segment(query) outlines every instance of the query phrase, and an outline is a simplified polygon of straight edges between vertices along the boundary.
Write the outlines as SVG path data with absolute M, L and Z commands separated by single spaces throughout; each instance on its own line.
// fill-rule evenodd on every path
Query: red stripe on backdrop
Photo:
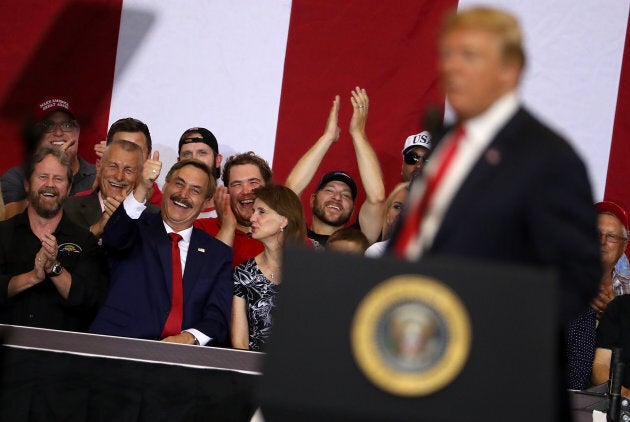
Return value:
M 333 99 L 336 94 L 341 95 L 341 108 L 339 121 L 341 136 L 338 142 L 330 148 L 313 180 L 302 196 L 305 209 L 309 210 L 308 199 L 321 175 L 334 169 L 345 169 L 360 183 L 354 151 L 348 129 L 351 114 L 350 91 L 357 85 L 367 89 L 371 101 L 366 133 L 379 157 L 385 177 L 387 191 L 401 180 L 401 150 L 406 136 L 420 132 L 422 117 L 430 105 L 443 106 L 444 100 L 437 83 L 436 58 L 437 29 L 446 11 L 455 7 L 457 1 L 403 0 L 392 3 L 379 0 L 358 0 L 343 2 L 332 0 L 293 0 L 273 165 L 274 179 L 283 183 L 294 164 L 322 134 Z M 361 190 L 356 204 L 361 204 L 366 196 Z
M 608 167 L 604 197 L 607 200 L 615 201 L 624 206 L 626 210 L 630 210 L 630 166 L 628 162 L 630 155 L 630 34 L 630 15 L 629 17 L 629 24 L 626 30 L 626 34 L 617 101 L 616 111 Z
M 630 46 L 630 15 L 629 15 L 622 62 L 615 117 L 605 189 L 604 198 L 622 205 L 626 210 L 630 210 L 630 165 L 628 165 L 628 157 L 630 157 Z M 627 246 L 626 254 L 630 256 L 630 245 Z
M 66 97 L 81 124 L 79 154 L 90 161 L 94 161 L 93 145 L 104 138 L 107 130 L 122 4 L 122 0 L 111 1 L 107 0 L 74 1 L 22 0 L 14 2 L 3 2 L 0 6 L 0 37 L 3 41 L 0 51 L 0 130 L 3 138 L 3 156 L 0 162 L 0 173 L 22 162 L 24 149 L 21 140 L 21 128 L 24 121 L 40 99 L 49 95 Z

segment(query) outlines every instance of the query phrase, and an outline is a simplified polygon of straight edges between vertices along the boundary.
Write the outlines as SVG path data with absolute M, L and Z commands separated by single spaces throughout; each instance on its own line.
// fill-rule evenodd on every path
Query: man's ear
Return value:
M 316 194 L 314 193 L 313 193 L 310 198 L 310 199 L 309 203 L 310 202 L 309 206 L 312 208 L 313 207 Z

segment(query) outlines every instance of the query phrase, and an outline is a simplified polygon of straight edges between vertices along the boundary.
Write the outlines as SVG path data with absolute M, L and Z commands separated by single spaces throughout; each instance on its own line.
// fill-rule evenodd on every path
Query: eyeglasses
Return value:
M 77 120 L 71 120 L 57 123 L 57 122 L 46 120 L 41 123 L 42 130 L 46 133 L 51 133 L 59 128 L 65 132 L 69 132 L 79 127 Z
M 602 237 L 604 237 L 606 241 L 606 242 L 615 244 L 620 242 L 623 241 L 627 240 L 627 237 L 619 236 L 613 234 L 607 233 L 603 233 L 599 232 L 598 234 L 598 238 L 601 242 Z
M 422 155 L 418 155 L 412 152 L 410 152 L 404 155 L 404 162 L 408 165 L 414 165 L 420 161 L 422 165 L 428 162 L 428 158 Z

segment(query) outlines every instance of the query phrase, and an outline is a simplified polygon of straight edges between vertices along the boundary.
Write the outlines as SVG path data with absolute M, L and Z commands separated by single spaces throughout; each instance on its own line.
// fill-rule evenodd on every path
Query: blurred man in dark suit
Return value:
M 420 179 L 413 183 L 409 194 L 407 211 L 392 243 L 392 251 L 400 257 L 412 260 L 432 254 L 459 256 L 551 268 L 557 272 L 559 281 L 559 318 L 567 322 L 584 309 L 595 295 L 601 274 L 600 254 L 597 239 L 596 214 L 585 166 L 565 140 L 530 114 L 521 104 L 516 91 L 526 62 L 518 23 L 511 15 L 494 9 L 474 8 L 451 15 L 444 24 L 439 39 L 439 71 L 447 99 L 456 115 L 456 125 L 443 136 L 436 139 L 437 146 Z

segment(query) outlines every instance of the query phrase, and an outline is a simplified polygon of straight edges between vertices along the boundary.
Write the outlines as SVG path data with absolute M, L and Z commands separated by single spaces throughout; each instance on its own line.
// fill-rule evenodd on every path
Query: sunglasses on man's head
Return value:
M 413 152 L 409 152 L 404 155 L 404 162 L 408 165 L 415 165 L 419 160 L 422 164 L 426 164 L 428 160 L 424 155 L 417 155 L 417 154 Z

